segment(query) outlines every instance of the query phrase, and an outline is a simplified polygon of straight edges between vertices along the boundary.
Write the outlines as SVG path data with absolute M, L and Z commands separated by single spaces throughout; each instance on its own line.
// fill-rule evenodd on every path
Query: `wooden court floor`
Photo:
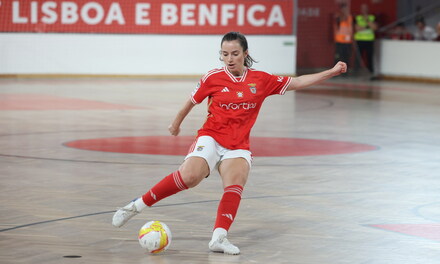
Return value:
M 116 229 L 111 226 L 113 211 L 139 195 L 178 167 L 183 157 L 182 150 L 203 122 L 206 114 L 205 102 L 193 110 L 183 124 L 181 137 L 173 138 L 167 134 L 167 127 L 196 84 L 197 80 L 101 79 L 0 79 L 0 263 L 158 263 L 286 263 L 439 264 L 440 259 L 440 88 L 438 84 L 409 83 L 338 78 L 304 91 L 267 98 L 253 132 L 255 155 L 249 181 L 245 188 L 239 212 L 228 237 L 241 249 L 241 255 L 231 256 L 209 252 L 208 247 L 219 198 L 222 194 L 220 178 L 216 172 L 196 187 L 164 200 L 135 217 L 124 228 Z M 137 241 L 137 230 L 148 220 L 159 220 L 168 224 L 174 234 L 171 246 L 164 254 L 152 255 L 143 252 Z

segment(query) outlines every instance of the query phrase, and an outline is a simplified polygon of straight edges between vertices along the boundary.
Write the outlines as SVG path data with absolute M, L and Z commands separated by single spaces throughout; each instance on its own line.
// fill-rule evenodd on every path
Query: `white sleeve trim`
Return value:
M 292 80 L 292 77 L 288 77 L 288 80 L 281 90 L 279 94 L 282 95 L 284 95 L 286 91 Z
M 193 96 L 190 96 L 190 98 L 193 104 L 199 104 L 194 98 Z

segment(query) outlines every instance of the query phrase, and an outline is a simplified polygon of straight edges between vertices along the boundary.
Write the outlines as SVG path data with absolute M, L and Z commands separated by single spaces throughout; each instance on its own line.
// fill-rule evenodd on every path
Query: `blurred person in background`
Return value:
M 436 39 L 437 35 L 434 29 L 426 24 L 424 18 L 422 17 L 423 18 L 419 18 L 416 22 L 416 30 L 414 34 L 414 36 L 415 40 L 432 41 Z
M 342 61 L 349 65 L 352 53 L 353 33 L 353 18 L 348 7 L 347 3 L 340 3 L 338 12 L 334 15 L 333 24 L 335 47 L 335 62 Z
M 440 41 L 440 22 L 439 22 L 436 27 L 437 36 L 435 40 L 438 41 Z
M 414 38 L 412 34 L 408 31 L 404 25 L 404 23 L 398 23 L 395 27 L 390 30 L 388 34 L 388 38 L 394 40 L 413 40 Z
M 372 14 L 369 14 L 369 9 L 367 4 L 361 4 L 361 13 L 355 17 L 355 29 L 354 40 L 356 41 L 358 52 L 357 61 L 357 65 L 363 59 L 363 55 L 365 52 L 365 60 L 364 62 L 369 71 L 373 75 L 372 79 L 374 79 L 374 67 L 373 62 L 374 50 L 375 32 L 377 29 L 376 17 Z

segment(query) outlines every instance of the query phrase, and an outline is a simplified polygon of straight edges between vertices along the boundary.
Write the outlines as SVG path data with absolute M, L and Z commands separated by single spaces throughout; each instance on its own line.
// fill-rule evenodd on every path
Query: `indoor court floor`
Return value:
M 120 229 L 112 227 L 111 220 L 114 211 L 145 192 L 154 184 L 177 169 L 206 115 L 206 101 L 194 108 L 183 124 L 180 137 L 169 136 L 167 127 L 197 83 L 197 79 L 60 78 L 0 79 L 0 263 L 72 263 L 153 263 L 158 264 L 181 263 L 246 263 L 355 264 L 439 264 L 440 258 L 440 84 L 364 80 L 338 77 L 310 89 L 267 98 L 252 133 L 253 165 L 236 220 L 229 233 L 229 239 L 241 249 L 241 255 L 232 256 L 209 252 L 208 246 L 219 200 L 223 192 L 219 173 L 214 173 L 197 187 L 180 193 L 162 201 L 138 215 Z M 164 221 L 172 229 L 173 243 L 166 252 L 156 255 L 147 254 L 138 244 L 137 232 L 144 223 L 151 220 Z

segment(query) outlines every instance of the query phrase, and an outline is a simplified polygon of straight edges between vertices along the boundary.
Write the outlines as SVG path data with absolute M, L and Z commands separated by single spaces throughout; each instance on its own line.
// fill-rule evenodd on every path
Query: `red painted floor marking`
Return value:
M 81 99 L 60 97 L 55 96 L 32 94 L 0 94 L 0 110 L 102 110 L 137 109 L 141 109 L 140 107 L 102 102 Z
M 433 240 L 440 241 L 440 224 L 386 224 L 382 225 L 371 225 L 371 226 L 382 229 L 396 232 L 408 235 L 420 237 Z
M 164 155 L 186 155 L 195 138 L 191 136 L 180 136 L 176 137 L 170 136 L 147 136 L 143 137 L 127 137 L 105 138 L 79 140 L 65 143 L 65 146 L 86 150 L 109 152 L 139 154 Z M 377 147 L 371 145 L 339 141 L 293 138 L 279 138 L 257 137 L 251 137 L 251 150 L 254 156 L 304 156 L 329 155 L 351 153 L 370 151 L 377 149 Z

